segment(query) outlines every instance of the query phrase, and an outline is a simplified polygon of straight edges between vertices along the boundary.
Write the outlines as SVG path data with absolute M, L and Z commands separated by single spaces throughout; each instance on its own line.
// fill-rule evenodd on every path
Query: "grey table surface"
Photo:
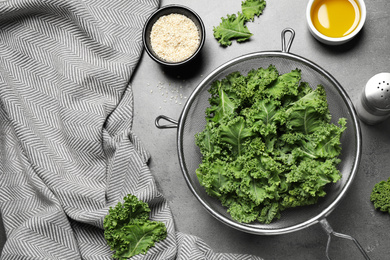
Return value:
M 272 236 L 262 236 L 245 233 L 231 228 L 221 223 L 209 214 L 191 193 L 182 175 L 177 154 L 176 129 L 161 130 L 155 127 L 154 121 L 157 116 L 164 115 L 178 119 L 187 99 L 202 78 L 222 64 L 238 56 L 253 52 L 281 49 L 281 32 L 284 28 L 291 27 L 297 32 L 290 52 L 304 57 L 316 63 L 330 73 L 345 89 L 353 103 L 357 101 L 362 89 L 369 78 L 380 72 L 390 72 L 390 2 L 386 0 L 366 0 L 367 18 L 364 28 L 353 41 L 341 46 L 334 47 L 321 44 L 312 37 L 306 25 L 305 14 L 307 1 L 296 1 L 286 0 L 268 1 L 263 14 L 247 25 L 253 35 L 249 41 L 239 44 L 235 42 L 227 48 L 222 48 L 213 37 L 213 27 L 220 23 L 220 18 L 240 10 L 241 1 L 203 0 L 192 1 L 188 0 L 167 1 L 161 0 L 161 6 L 174 3 L 185 5 L 196 11 L 202 18 L 206 28 L 206 39 L 201 58 L 194 67 L 185 71 L 169 70 L 157 65 L 145 52 L 131 81 L 134 91 L 135 114 L 134 119 L 134 133 L 138 135 L 151 154 L 150 167 L 160 191 L 169 202 L 178 231 L 200 237 L 216 252 L 240 253 L 257 255 L 265 259 L 326 259 L 325 254 L 327 236 L 318 223 L 297 232 Z M 390 177 L 388 169 L 390 165 L 390 120 L 374 126 L 361 124 L 363 141 L 362 158 L 356 178 L 338 207 L 326 218 L 335 231 L 351 235 L 357 239 L 372 259 L 390 259 L 390 215 L 375 210 L 369 199 L 374 184 Z M 363 259 L 352 244 L 341 239 L 333 239 L 330 252 L 333 259 Z M 0 240 L 2 245 L 5 239 L 3 234 Z M 175 98 L 171 99 L 171 93 L 175 93 Z

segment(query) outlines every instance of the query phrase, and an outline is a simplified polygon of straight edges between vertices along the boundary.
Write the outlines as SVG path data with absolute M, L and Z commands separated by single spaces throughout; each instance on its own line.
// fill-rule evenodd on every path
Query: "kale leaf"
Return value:
M 227 19 L 222 17 L 222 21 L 218 27 L 214 27 L 214 32 L 213 34 L 220 44 L 224 46 L 232 45 L 232 39 L 236 39 L 238 43 L 239 42 L 245 41 L 249 39 L 252 35 L 249 30 L 245 24 L 246 20 L 245 16 L 241 13 L 238 13 L 238 15 L 233 14 L 231 15 L 227 15 Z
M 234 39 L 238 42 L 242 42 L 248 40 L 253 34 L 249 30 L 245 24 L 249 21 L 253 21 L 255 16 L 260 16 L 265 8 L 266 4 L 265 0 L 247 0 L 241 3 L 241 12 L 236 13 L 238 14 L 227 15 L 227 18 L 221 17 L 222 22 L 218 26 L 213 28 L 213 34 L 214 36 L 222 46 L 228 46 L 232 44 L 232 40 Z
M 390 214 L 390 179 L 389 177 L 387 181 L 381 181 L 375 184 L 370 196 L 370 199 L 374 205 L 375 209 L 379 210 L 383 212 L 386 212 Z
M 106 216 L 103 223 L 104 229 L 104 235 L 107 242 L 115 253 L 113 254 L 113 258 L 118 259 L 127 259 L 138 254 L 145 254 L 149 248 L 155 245 L 155 243 L 166 238 L 167 234 L 166 225 L 162 222 L 149 220 L 150 209 L 147 203 L 140 201 L 136 196 L 129 194 L 124 199 L 123 205 L 120 201 L 114 208 L 110 207 L 109 212 Z
M 255 16 L 257 16 L 261 15 L 261 14 L 264 9 L 266 5 L 266 1 L 262 0 L 247 0 L 243 2 L 242 2 L 241 6 L 242 12 L 245 17 L 246 20 L 249 21 L 253 21 Z

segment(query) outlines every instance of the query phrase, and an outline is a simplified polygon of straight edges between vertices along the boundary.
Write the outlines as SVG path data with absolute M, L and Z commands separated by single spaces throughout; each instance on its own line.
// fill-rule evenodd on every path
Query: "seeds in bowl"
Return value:
M 161 17 L 156 21 L 152 28 L 150 36 L 152 48 L 158 57 L 168 62 L 180 62 L 186 60 L 194 54 L 198 48 L 200 43 L 200 36 L 198 28 L 193 21 L 184 15 L 173 13 Z

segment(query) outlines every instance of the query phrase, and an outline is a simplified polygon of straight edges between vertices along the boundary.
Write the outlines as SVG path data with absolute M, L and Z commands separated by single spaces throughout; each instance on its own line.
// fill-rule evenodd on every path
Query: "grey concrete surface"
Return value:
M 222 48 L 212 36 L 213 28 L 220 23 L 220 17 L 237 12 L 240 8 L 241 1 L 203 0 L 192 1 L 188 0 L 167 1 L 163 0 L 161 6 L 174 3 L 186 5 L 196 11 L 202 18 L 206 27 L 206 41 L 201 58 L 194 67 L 185 71 L 172 71 L 160 66 L 154 62 L 144 52 L 137 70 L 131 82 L 133 86 L 135 107 L 134 130 L 151 154 L 150 167 L 160 190 L 169 202 L 178 231 L 200 237 L 216 252 L 223 252 L 253 254 L 268 259 L 326 259 L 325 254 L 327 235 L 318 224 L 293 233 L 273 236 L 258 236 L 238 231 L 226 226 L 215 219 L 205 210 L 188 189 L 181 172 L 177 156 L 176 129 L 161 130 L 155 127 L 154 121 L 157 116 L 162 114 L 178 119 L 187 98 L 203 77 L 228 60 L 250 52 L 273 50 L 281 50 L 280 32 L 287 27 L 295 29 L 296 35 L 290 52 L 304 57 L 318 64 L 335 77 L 346 90 L 353 103 L 357 101 L 362 88 L 370 77 L 380 72 L 390 72 L 390 2 L 386 0 L 366 0 L 367 12 L 367 20 L 363 30 L 353 41 L 343 46 L 333 47 L 321 44 L 311 36 L 306 25 L 305 12 L 307 1 L 296 1 L 286 0 L 268 1 L 263 15 L 247 25 L 253 35 L 250 41 L 239 44 L 235 42 L 229 48 Z M 369 198 L 374 183 L 390 178 L 390 159 L 390 120 L 375 126 L 361 125 L 363 141 L 362 158 L 357 176 L 343 200 L 327 219 L 335 231 L 351 235 L 357 239 L 372 259 L 390 259 L 390 215 L 375 210 Z M 340 239 L 333 239 L 330 252 L 333 259 L 363 259 L 352 244 Z M 176 99 L 171 100 L 172 93 L 176 93 Z M 0 241 L 6 240 L 2 235 Z

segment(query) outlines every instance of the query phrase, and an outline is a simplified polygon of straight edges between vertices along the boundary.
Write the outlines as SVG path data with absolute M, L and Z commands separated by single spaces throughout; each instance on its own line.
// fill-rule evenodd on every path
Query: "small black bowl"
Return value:
M 186 64 L 195 59 L 195 58 L 199 53 L 203 46 L 205 41 L 205 28 L 203 23 L 199 15 L 189 8 L 181 5 L 168 5 L 159 9 L 152 14 L 148 19 L 143 29 L 143 41 L 145 49 L 149 56 L 154 60 L 160 64 L 163 65 L 172 67 Z M 152 48 L 151 43 L 150 36 L 152 28 L 154 24 L 161 16 L 168 15 L 174 13 L 183 15 L 192 20 L 197 27 L 200 35 L 200 42 L 198 47 L 194 54 L 188 58 L 182 61 L 176 62 L 169 62 L 161 58 L 156 54 Z

